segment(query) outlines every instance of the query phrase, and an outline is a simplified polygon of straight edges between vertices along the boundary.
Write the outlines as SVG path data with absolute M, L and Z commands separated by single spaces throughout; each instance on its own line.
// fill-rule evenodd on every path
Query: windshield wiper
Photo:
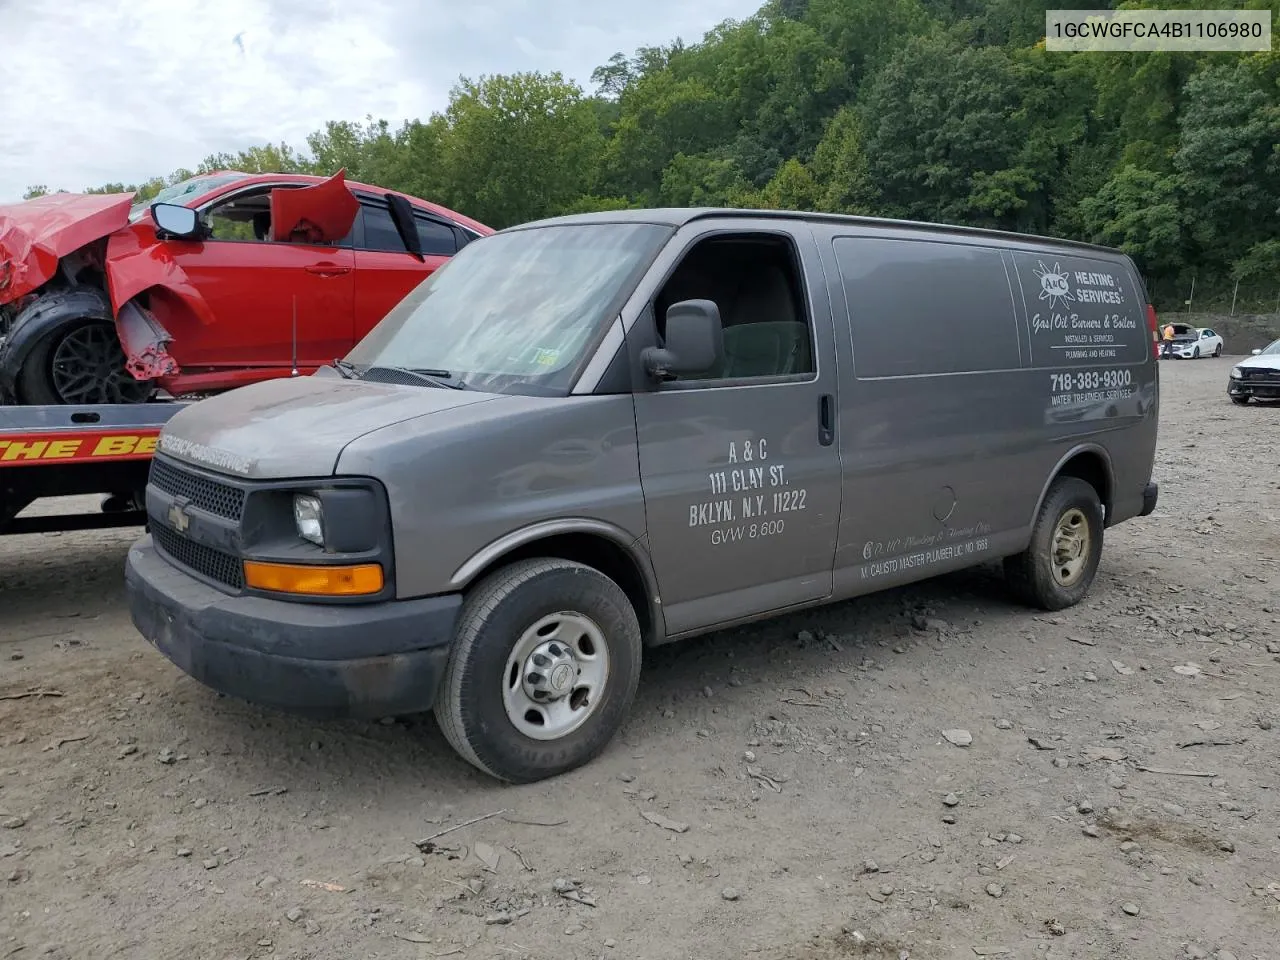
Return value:
M 352 364 L 348 361 L 336 357 L 331 364 L 339 373 L 344 379 L 360 379 L 360 371 Z
M 451 371 L 440 369 L 414 369 L 402 367 L 379 365 L 367 368 L 364 372 L 366 374 L 375 369 L 405 374 L 416 377 L 423 381 L 439 387 L 457 390 L 467 390 L 466 384 L 461 381 L 453 382 Z

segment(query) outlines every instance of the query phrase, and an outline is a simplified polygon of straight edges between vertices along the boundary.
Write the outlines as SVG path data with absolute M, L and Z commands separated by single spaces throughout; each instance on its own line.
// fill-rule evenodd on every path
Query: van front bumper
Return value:
M 1143 498 L 1143 505 L 1140 514 L 1141 518 L 1151 515 L 1157 506 L 1159 489 L 1157 483 L 1153 482 L 1149 482 L 1144 489 Z
M 312 716 L 385 717 L 430 710 L 443 675 L 462 598 L 454 595 L 367 604 L 310 604 L 250 596 L 230 596 L 195 579 L 162 558 L 147 535 L 130 549 L 126 566 L 126 583 L 132 621 L 143 636 L 180 669 L 210 688 L 238 699 Z

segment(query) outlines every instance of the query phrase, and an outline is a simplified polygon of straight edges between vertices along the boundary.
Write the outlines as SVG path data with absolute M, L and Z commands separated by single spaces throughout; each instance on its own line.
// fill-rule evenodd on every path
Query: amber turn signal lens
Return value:
M 250 588 L 285 593 L 322 596 L 346 596 L 375 594 L 381 591 L 384 585 L 383 571 L 379 564 L 365 564 L 349 566 L 296 565 L 251 561 L 244 561 L 245 582 Z

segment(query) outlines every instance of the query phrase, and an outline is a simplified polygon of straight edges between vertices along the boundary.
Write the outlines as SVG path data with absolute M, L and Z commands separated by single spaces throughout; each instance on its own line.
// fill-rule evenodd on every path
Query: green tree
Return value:
M 810 211 L 821 209 L 824 191 L 805 164 L 793 157 L 784 163 L 777 173 L 761 191 L 751 196 L 750 206 L 769 209 Z
M 1041 194 L 1049 172 L 1042 151 L 1029 150 L 1036 118 L 1031 115 L 1020 80 L 1026 76 L 1002 48 L 956 46 L 954 42 L 936 35 L 911 39 L 877 77 L 866 95 L 863 112 L 867 124 L 866 147 L 871 176 L 880 191 L 885 212 L 895 216 L 1026 229 L 1038 226 Z
M 1181 176 L 1192 235 L 1208 259 L 1226 263 L 1241 257 L 1254 244 L 1275 233 L 1280 211 L 1280 102 L 1262 87 L 1248 63 L 1238 62 L 1232 65 L 1210 66 L 1186 82 L 1185 105 L 1180 124 L 1180 140 L 1173 164 Z
M 441 143 L 442 182 L 454 206 L 493 226 L 504 226 L 560 213 L 593 188 L 603 144 L 591 103 L 584 98 L 581 89 L 558 74 L 523 73 L 462 81 L 454 90 L 446 115 L 448 129 Z
M 706 152 L 732 138 L 736 124 L 727 101 L 702 80 L 694 78 L 681 79 L 670 69 L 644 75 L 621 98 L 621 114 L 605 150 L 604 161 L 605 176 L 611 192 L 627 194 L 648 203 L 657 203 L 663 180 L 663 172 L 677 155 L 695 156 Z
M 235 153 L 218 153 L 205 158 L 197 168 L 197 173 L 209 173 L 221 170 L 235 170 L 253 174 L 268 173 L 294 173 L 309 172 L 308 164 L 289 144 L 281 143 L 277 145 L 269 144 L 251 147 Z
M 1116 247 L 1134 257 L 1146 273 L 1170 274 L 1185 264 L 1185 235 L 1180 200 L 1180 185 L 1176 177 L 1132 166 L 1124 166 L 1096 194 L 1081 201 L 1079 215 L 1088 240 Z
M 749 205 L 752 195 L 751 186 L 731 159 L 706 155 L 687 156 L 679 153 L 663 173 L 658 202 L 664 206 L 689 207 L 737 207 Z

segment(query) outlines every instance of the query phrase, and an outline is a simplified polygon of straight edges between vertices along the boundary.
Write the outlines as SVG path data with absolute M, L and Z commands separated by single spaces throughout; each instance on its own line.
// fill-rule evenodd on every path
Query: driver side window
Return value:
M 204 212 L 203 219 L 209 231 L 209 239 L 219 240 L 268 242 L 270 238 L 270 186 L 265 186 L 260 189 L 237 194 L 229 199 L 214 205 Z
M 812 330 L 794 253 L 789 240 L 765 233 L 709 237 L 693 246 L 654 300 L 654 316 L 660 338 L 665 337 L 665 318 L 669 306 L 688 299 L 706 299 L 717 303 L 723 331 L 724 354 L 720 362 L 710 370 L 680 377 L 682 382 L 695 381 L 698 386 L 712 387 L 723 381 L 809 379 L 815 372 Z
M 272 190 L 284 185 L 265 184 L 259 188 L 238 193 L 224 201 L 216 203 L 203 213 L 202 218 L 208 229 L 210 240 L 271 243 L 272 239 L 270 194 Z M 351 233 L 336 246 L 350 246 Z M 335 246 L 327 242 L 318 243 L 310 242 L 310 246 Z

